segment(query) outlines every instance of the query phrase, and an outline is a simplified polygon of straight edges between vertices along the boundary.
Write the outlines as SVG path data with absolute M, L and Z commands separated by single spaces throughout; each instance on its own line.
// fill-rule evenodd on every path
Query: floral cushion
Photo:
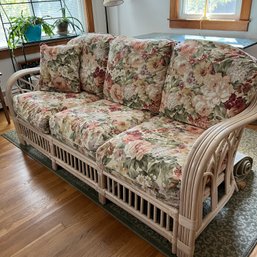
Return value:
M 104 95 L 106 99 L 137 109 L 144 109 L 156 113 L 158 112 L 161 100 L 161 94 L 166 75 L 167 69 L 169 64 L 174 42 L 166 40 L 153 40 L 131 39 L 123 37 L 117 37 L 110 43 L 110 51 L 107 66 L 107 72 L 104 87 Z
M 19 116 L 30 124 L 38 129 L 44 133 L 50 133 L 49 126 L 49 118 L 56 113 L 65 109 L 76 106 L 79 106 L 99 100 L 97 96 L 83 92 L 78 94 L 72 93 L 64 93 L 39 91 L 35 91 L 14 96 L 13 103 L 14 109 L 18 116 Z
M 97 164 L 107 172 L 140 188 L 160 200 L 171 206 L 178 207 L 179 201 L 179 192 L 182 175 L 182 167 L 185 163 L 189 152 L 193 144 L 199 136 L 204 130 L 196 127 L 171 120 L 165 117 L 155 117 L 141 124 L 114 137 L 103 145 L 97 151 Z
M 54 46 L 50 47 L 44 44 L 40 48 L 40 77 L 39 84 L 40 90 L 48 91 L 65 92 L 72 92 L 77 93 L 81 91 L 80 84 L 79 68 L 80 66 L 80 57 L 81 49 L 79 45 L 64 45 Z
M 82 48 L 80 75 L 82 85 L 82 89 L 90 93 L 93 93 L 102 97 L 103 93 L 103 87 L 105 76 L 110 42 L 113 38 L 113 36 L 108 34 L 102 34 L 90 33 L 85 35 L 75 38 L 69 41 L 68 44 L 80 44 Z
M 234 116 L 239 113 L 247 107 L 251 101 L 255 93 L 257 82 L 257 66 L 255 61 L 243 51 L 228 45 L 219 44 L 214 42 L 190 40 L 175 47 L 174 53 L 167 74 L 167 78 L 164 87 L 160 112 L 173 119 L 204 128 L 207 128 L 227 118 Z
M 83 107 L 75 107 L 58 113 L 50 119 L 50 127 L 52 135 L 61 141 L 77 149 L 83 153 L 89 153 L 89 156 L 96 151 L 98 147 L 115 135 L 141 123 L 145 120 L 150 118 L 149 112 L 145 112 L 138 110 L 134 110 L 125 106 L 105 100 L 102 100 L 89 104 Z

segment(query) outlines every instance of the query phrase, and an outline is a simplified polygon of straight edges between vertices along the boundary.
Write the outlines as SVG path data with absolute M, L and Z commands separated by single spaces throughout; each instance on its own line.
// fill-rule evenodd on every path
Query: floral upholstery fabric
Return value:
M 69 45 L 74 44 L 80 44 L 82 49 L 82 53 L 80 59 L 81 63 L 80 70 L 81 85 L 83 90 L 101 96 L 103 95 L 103 87 L 105 76 L 108 57 L 110 41 L 113 39 L 113 36 L 108 34 L 102 34 L 90 33 L 73 39 L 68 42 Z
M 48 91 L 65 92 L 72 92 L 77 93 L 81 91 L 80 84 L 79 68 L 80 66 L 80 56 L 81 50 L 79 45 L 75 45 L 69 46 L 65 45 L 53 46 L 42 45 L 40 48 L 40 77 L 39 84 L 40 90 Z
M 50 127 L 52 135 L 61 141 L 77 149 L 83 153 L 91 153 L 96 151 L 98 147 L 115 135 L 141 123 L 145 120 L 150 118 L 150 113 L 132 109 L 122 105 L 105 100 L 102 100 L 89 104 L 83 107 L 75 107 L 58 113 L 50 119 Z
M 207 128 L 227 118 L 234 116 L 239 113 L 247 107 L 251 101 L 255 93 L 257 82 L 257 66 L 255 60 L 242 51 L 231 46 L 205 41 L 201 41 L 189 40 L 175 47 L 173 56 L 168 71 L 163 93 L 160 111 L 164 113 L 167 117 L 203 128 Z
M 105 98 L 111 101 L 126 105 L 135 109 L 149 110 L 154 113 L 158 112 L 161 100 L 161 94 L 166 75 L 167 69 L 169 64 L 173 46 L 173 42 L 166 40 L 149 40 L 131 39 L 123 37 L 117 37 L 111 42 L 109 56 L 107 66 L 107 72 L 104 87 L 104 94 Z
M 96 156 L 98 165 L 105 170 L 118 178 L 136 186 L 169 205 L 178 207 L 179 201 L 179 192 L 182 175 L 182 167 L 185 163 L 189 152 L 193 144 L 199 136 L 204 130 L 200 128 L 175 121 L 170 120 L 169 118 L 157 116 L 141 124 L 114 137 L 103 145 L 97 151 Z
M 78 94 L 72 93 L 64 93 L 41 91 L 34 91 L 14 96 L 13 101 L 13 106 L 16 113 L 19 116 L 24 120 L 44 133 L 50 133 L 49 128 L 49 118 L 56 113 L 65 109 L 70 108 L 75 106 L 79 106 L 99 100 L 97 96 L 83 92 Z

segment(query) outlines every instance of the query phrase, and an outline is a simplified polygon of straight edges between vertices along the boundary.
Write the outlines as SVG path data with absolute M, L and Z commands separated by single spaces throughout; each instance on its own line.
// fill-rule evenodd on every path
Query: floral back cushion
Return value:
M 108 34 L 103 34 L 89 33 L 82 36 L 70 40 L 68 44 L 80 44 L 82 49 L 81 62 L 80 70 L 80 74 L 82 89 L 90 93 L 93 93 L 99 96 L 103 96 L 103 88 L 105 76 L 108 57 L 110 42 L 113 38 L 113 36 Z
M 111 42 L 107 68 L 107 72 L 104 87 L 104 94 L 105 98 L 111 101 L 126 105 L 133 108 L 149 110 L 154 113 L 158 112 L 161 100 L 161 94 L 166 75 L 167 69 L 169 64 L 174 42 L 166 40 L 149 40 L 131 39 L 124 37 L 117 37 Z
M 77 93 L 81 91 L 80 84 L 80 78 L 79 74 L 80 60 L 79 61 L 81 50 L 79 45 L 70 45 L 48 46 L 44 44 L 40 48 L 40 77 L 39 84 L 40 90 L 47 91 L 65 92 L 66 93 L 70 92 Z
M 203 41 L 189 40 L 175 47 L 173 56 L 168 70 L 163 92 L 160 111 L 166 116 L 176 120 L 200 127 L 205 129 L 227 118 L 234 116 L 244 110 L 250 103 L 256 91 L 257 79 L 257 66 L 255 60 L 243 51 L 231 46 L 207 41 Z

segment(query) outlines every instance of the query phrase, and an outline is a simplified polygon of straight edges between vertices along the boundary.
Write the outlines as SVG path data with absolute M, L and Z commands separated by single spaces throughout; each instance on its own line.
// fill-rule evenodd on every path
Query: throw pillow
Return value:
M 149 39 L 145 40 L 128 38 L 120 36 L 111 41 L 109 56 L 107 66 L 107 72 L 104 87 L 104 97 L 108 100 L 123 104 L 136 109 L 149 110 L 154 113 L 158 112 L 161 100 L 161 94 L 171 56 L 174 43 L 173 41 L 165 40 L 157 40 Z
M 79 45 L 70 45 L 48 46 L 44 44 L 40 48 L 40 75 L 39 86 L 40 90 L 47 91 L 66 92 L 66 93 L 70 92 L 77 93 L 81 91 L 80 86 L 80 78 L 79 74 L 80 60 L 80 56 L 81 50 Z
M 256 61 L 245 52 L 237 48 L 228 45 L 207 41 L 188 40 L 175 47 L 164 87 L 160 111 L 166 116 L 175 120 L 183 122 L 200 127 L 205 129 L 225 119 L 232 117 L 241 112 L 250 104 L 256 92 L 257 82 L 257 68 Z
M 68 42 L 68 44 L 80 44 L 82 49 L 82 53 L 80 59 L 81 63 L 80 72 L 81 83 L 82 89 L 90 93 L 92 93 L 102 97 L 103 93 L 103 87 L 105 76 L 108 57 L 110 43 L 113 38 L 113 35 L 105 34 L 89 33 L 73 39 Z

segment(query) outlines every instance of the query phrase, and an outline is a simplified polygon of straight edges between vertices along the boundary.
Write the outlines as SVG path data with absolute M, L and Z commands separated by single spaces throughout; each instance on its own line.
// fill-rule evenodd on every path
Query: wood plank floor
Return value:
M 128 257 L 162 257 L 163 255 L 157 251 L 149 244 L 140 238 L 94 203 L 72 187 L 51 172 L 46 168 L 22 153 L 19 149 L 0 136 L 0 241 L 0 257 L 7 257 L 11 256 L 20 257 L 90 257 L 109 257 L 113 256 Z M 13 125 L 7 125 L 3 113 L 0 111 L 0 134 L 10 129 L 13 129 Z M 250 256 L 253 257 L 257 256 L 257 247 Z
M 102 209 L 57 176 L 52 173 L 46 168 L 22 153 L 19 149 L 0 136 L 0 241 L 0 257 L 7 257 L 11 256 L 20 257 L 61 257 L 65 256 L 70 257 L 90 256 L 103 257 L 117 256 L 160 257 L 164 256 L 149 244 L 140 238 Z M 0 114 L 0 133 L 13 128 L 13 124 L 8 126 L 1 112 Z

